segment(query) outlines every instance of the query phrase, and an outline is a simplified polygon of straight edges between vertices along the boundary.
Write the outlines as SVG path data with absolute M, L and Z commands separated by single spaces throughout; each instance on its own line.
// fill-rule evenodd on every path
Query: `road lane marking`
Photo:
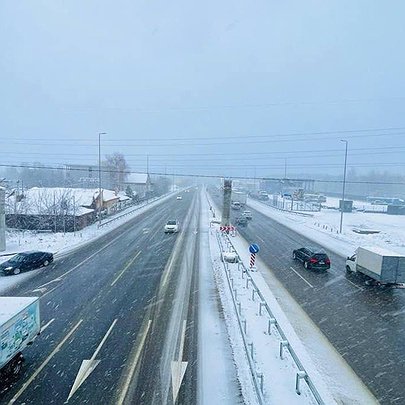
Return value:
M 289 268 L 294 271 L 308 286 L 309 284 L 309 287 L 313 288 L 313 285 L 311 284 L 300 274 L 292 267 Z
M 346 279 L 348 282 L 361 291 L 363 291 L 363 288 L 362 288 L 353 282 L 347 279 Z
M 133 263 L 136 259 L 141 253 L 143 251 L 139 251 L 135 256 L 125 267 L 111 284 L 111 287 L 115 285 L 116 283 L 122 276 L 125 272 Z
M 56 347 L 40 366 L 29 379 L 25 382 L 21 388 L 11 400 L 8 404 L 13 404 L 25 391 L 51 360 L 59 351 L 61 348 L 77 329 L 83 321 L 82 318 L 70 331 L 60 343 Z
M 179 349 L 178 360 L 172 361 L 171 369 L 172 379 L 172 385 L 173 403 L 176 403 L 177 397 L 187 368 L 188 362 L 182 360 L 183 358 L 184 345 L 186 329 L 187 320 L 183 320 L 182 330 Z
M 142 335 L 141 340 L 137 348 L 137 350 L 133 361 L 132 362 L 131 367 L 128 373 L 128 375 L 123 388 L 121 392 L 120 396 L 117 402 L 117 405 L 121 405 L 123 404 L 129 389 L 130 385 L 131 382 L 142 352 L 149 330 L 151 326 L 152 320 L 148 320 L 148 323 L 145 330 Z
M 67 276 L 69 274 L 81 266 L 86 263 L 102 251 L 108 247 L 112 244 L 117 240 L 122 237 L 122 233 L 115 238 L 113 239 L 108 243 L 88 257 L 78 264 L 68 271 L 64 273 L 56 278 L 41 286 L 39 288 L 56 281 L 61 281 L 63 277 Z
M 95 351 L 90 360 L 83 360 L 70 392 L 65 404 L 68 403 L 69 400 L 83 383 L 95 369 L 100 362 L 100 360 L 96 360 L 96 357 L 110 334 L 115 325 L 118 320 L 115 319 L 104 336 L 102 340 Z
M 55 318 L 52 319 L 41 328 L 40 333 L 43 333 L 55 320 Z

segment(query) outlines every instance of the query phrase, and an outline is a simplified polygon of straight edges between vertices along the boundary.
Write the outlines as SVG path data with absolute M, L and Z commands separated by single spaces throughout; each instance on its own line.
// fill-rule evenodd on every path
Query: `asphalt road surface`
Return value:
M 110 233 L 58 260 L 34 277 L 7 292 L 7 296 L 40 296 L 43 331 L 33 344 L 23 352 L 26 360 L 21 376 L 11 384 L 1 384 L 0 402 L 22 404 L 130 404 L 149 404 L 150 398 L 159 398 L 163 390 L 167 394 L 168 404 L 173 403 L 173 386 L 170 371 L 161 376 L 162 360 L 156 357 L 156 353 L 182 353 L 181 360 L 187 359 L 187 363 L 194 364 L 197 355 L 190 347 L 190 340 L 196 333 L 190 305 L 198 305 L 191 289 L 196 289 L 193 272 L 189 271 L 188 282 L 179 282 L 185 278 L 181 261 L 182 246 L 195 243 L 197 233 L 192 224 L 192 213 L 197 211 L 196 192 L 182 192 L 183 199 L 179 201 L 174 197 L 126 223 Z M 180 373 L 176 403 L 195 403 L 195 378 Z M 179 234 L 164 234 L 163 227 L 167 220 L 177 218 L 184 224 Z M 173 322 L 178 301 L 182 302 L 180 321 Z M 162 319 L 173 328 L 169 337 Z M 145 363 L 154 365 L 144 373 Z M 193 368 L 187 367 L 186 372 L 191 373 Z M 180 372 L 186 362 L 182 360 Z M 182 222 L 188 217 L 189 224 Z M 190 270 L 196 270 L 193 263 Z M 183 286 L 180 292 L 179 283 Z
M 253 214 L 253 219 L 246 228 L 241 227 L 237 229 L 248 242 L 260 244 L 260 256 L 296 300 L 369 388 L 381 404 L 405 404 L 405 290 L 365 285 L 366 278 L 359 274 L 347 274 L 345 270 L 345 257 L 339 256 L 325 249 L 330 257 L 332 265 L 328 272 L 305 270 L 302 264 L 292 259 L 292 251 L 303 246 L 322 247 L 317 244 L 249 207 Z M 241 212 L 231 210 L 232 221 Z M 221 197 L 213 197 L 217 204 L 222 207 Z

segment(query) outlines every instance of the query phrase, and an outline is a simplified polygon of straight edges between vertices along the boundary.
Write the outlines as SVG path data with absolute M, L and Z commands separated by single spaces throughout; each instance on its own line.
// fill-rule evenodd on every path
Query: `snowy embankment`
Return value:
M 250 207 L 273 219 L 331 251 L 341 256 L 351 256 L 359 246 L 365 246 L 374 245 L 386 248 L 397 252 L 401 254 L 405 254 L 405 216 L 396 216 L 379 213 L 370 213 L 360 212 L 344 213 L 343 230 L 342 234 L 338 233 L 340 222 L 340 212 L 336 209 L 323 209 L 319 212 L 313 212 L 311 217 L 304 217 L 291 213 L 277 210 L 266 204 L 249 198 L 248 203 Z M 357 234 L 354 230 L 368 231 L 366 230 L 379 231 L 379 233 L 369 234 Z M 328 203 L 333 204 L 336 202 L 328 199 Z
M 108 218 L 109 223 L 99 228 L 98 223 L 95 223 L 75 233 L 35 233 L 28 231 L 7 231 L 6 235 L 7 251 L 1 252 L 0 263 L 10 258 L 14 253 L 18 252 L 34 250 L 49 251 L 54 253 L 56 259 L 69 253 L 105 235 L 130 220 L 140 215 L 150 209 L 160 204 L 179 192 L 180 191 L 176 191 L 154 200 L 146 204 L 135 207 L 131 207 L 115 215 Z M 12 276 L 0 276 L 0 293 L 23 281 L 34 276 L 43 270 L 40 269 Z M 117 219 L 112 221 L 115 217 Z

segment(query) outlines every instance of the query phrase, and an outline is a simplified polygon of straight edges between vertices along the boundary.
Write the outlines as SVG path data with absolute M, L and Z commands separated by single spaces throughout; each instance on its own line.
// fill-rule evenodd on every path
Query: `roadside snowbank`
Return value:
M 343 229 L 343 234 L 338 233 L 340 218 L 340 212 L 336 210 L 323 210 L 319 212 L 314 212 L 312 217 L 303 217 L 290 213 L 277 210 L 264 203 L 255 200 L 249 199 L 247 204 L 252 208 L 310 239 L 341 256 L 348 256 L 353 254 L 357 247 L 367 245 L 374 245 L 379 246 L 405 254 L 405 216 L 393 216 L 385 214 L 356 212 L 344 214 Z M 356 234 L 352 229 L 369 230 L 379 230 L 381 233 L 373 234 Z

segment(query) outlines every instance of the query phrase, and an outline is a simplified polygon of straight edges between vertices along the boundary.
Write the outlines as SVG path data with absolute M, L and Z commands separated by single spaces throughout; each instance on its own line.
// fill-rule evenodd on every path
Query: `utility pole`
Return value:
M 340 233 L 342 233 L 343 223 L 343 217 L 345 206 L 345 193 L 346 179 L 347 161 L 348 145 L 348 141 L 346 140 L 342 140 L 340 141 L 345 143 L 345 150 L 344 169 L 343 181 L 342 196 L 342 200 L 340 210 L 341 210 L 340 223 Z
M 98 163 L 99 185 L 99 208 L 98 212 L 99 220 L 99 228 L 101 225 L 101 214 L 103 202 L 102 190 L 101 173 L 101 135 L 105 135 L 106 133 L 101 131 L 98 135 Z
M 224 179 L 224 184 L 223 189 L 224 187 L 223 202 L 223 207 L 221 223 L 222 226 L 229 226 L 230 224 L 230 210 L 231 206 L 232 186 L 232 180 L 228 179 Z

